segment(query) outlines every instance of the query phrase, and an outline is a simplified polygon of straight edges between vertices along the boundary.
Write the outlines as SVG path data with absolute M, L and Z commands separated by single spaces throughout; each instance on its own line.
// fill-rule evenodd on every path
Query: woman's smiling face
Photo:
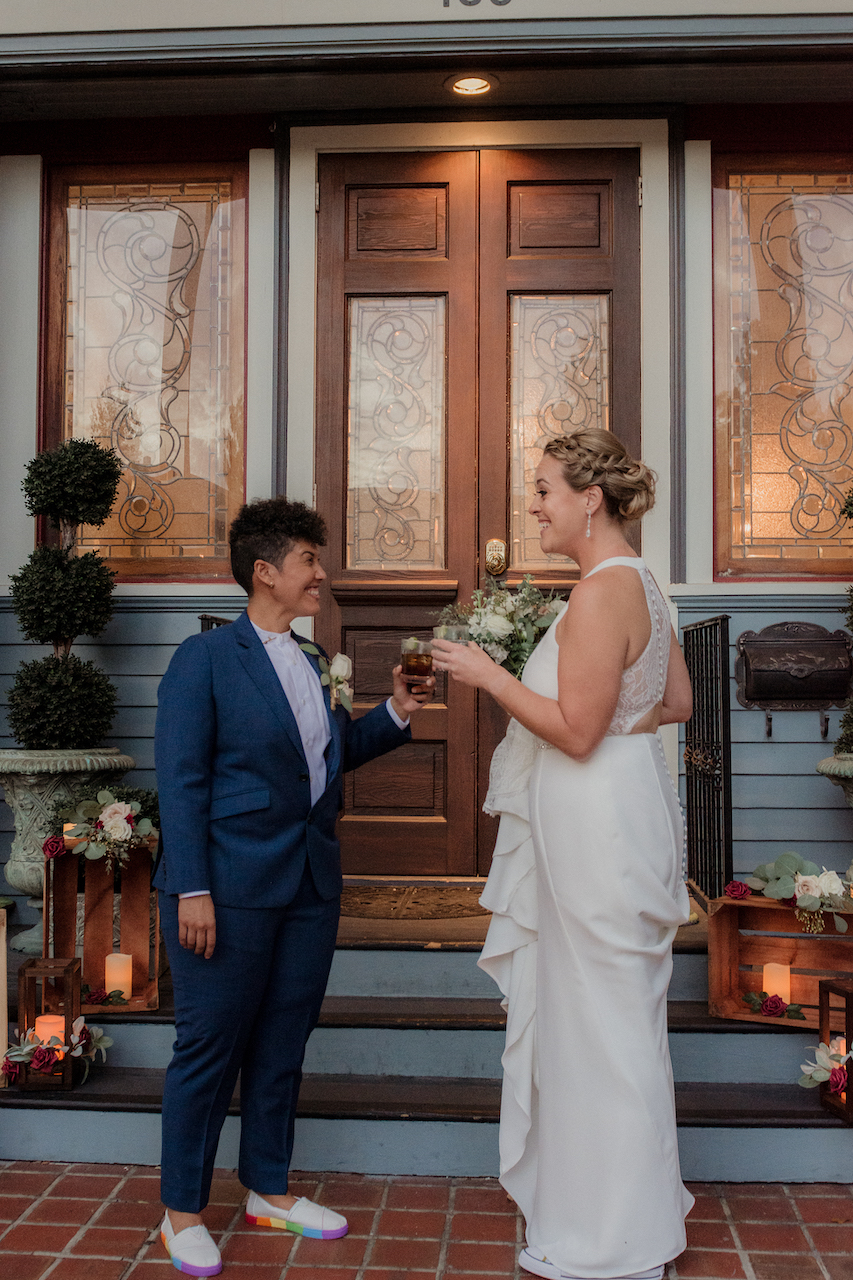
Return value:
M 547 554 L 571 555 L 571 549 L 585 533 L 590 490 L 576 491 L 564 480 L 562 465 L 558 459 L 546 453 L 540 462 L 535 473 L 534 496 L 528 510 L 539 521 L 541 549 Z

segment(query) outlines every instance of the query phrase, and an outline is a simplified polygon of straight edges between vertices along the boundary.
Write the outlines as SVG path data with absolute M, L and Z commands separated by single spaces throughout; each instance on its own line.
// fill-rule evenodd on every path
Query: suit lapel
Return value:
M 321 679 L 321 684 L 329 727 L 330 735 L 330 740 L 325 753 L 327 770 L 327 780 L 331 780 L 340 768 L 341 748 L 340 729 L 336 718 L 331 709 L 330 688 L 329 684 L 323 684 Z M 323 677 L 316 654 L 302 650 L 317 673 L 319 679 Z M 293 638 L 299 646 L 315 643 L 292 631 Z
M 307 768 L 307 763 L 299 729 L 289 703 L 273 666 L 245 611 L 232 625 L 234 635 L 238 645 L 239 657 L 249 677 L 266 699 Z

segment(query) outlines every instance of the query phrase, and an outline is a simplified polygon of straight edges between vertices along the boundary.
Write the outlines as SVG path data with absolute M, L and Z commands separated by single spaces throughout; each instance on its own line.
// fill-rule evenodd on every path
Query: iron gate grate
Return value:
M 693 688 L 693 715 L 686 725 L 685 748 L 687 851 L 688 877 L 703 894 L 710 898 L 721 896 L 725 885 L 732 879 L 732 820 L 729 643 L 729 615 L 722 615 L 683 627 L 683 648 Z

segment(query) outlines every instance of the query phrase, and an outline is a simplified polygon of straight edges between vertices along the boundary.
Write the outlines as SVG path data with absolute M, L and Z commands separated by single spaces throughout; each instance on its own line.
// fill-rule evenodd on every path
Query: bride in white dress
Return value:
M 666 1014 L 673 934 L 689 915 L 682 875 L 683 819 L 657 730 L 661 724 L 687 721 L 693 709 L 689 678 L 660 590 L 624 537 L 624 522 L 641 517 L 654 502 L 654 475 L 607 431 L 583 430 L 549 442 L 536 473 L 531 513 L 539 517 L 542 551 L 572 557 L 582 572 L 568 604 L 533 653 L 519 682 L 477 647 L 434 642 L 434 664 L 460 682 L 486 689 L 512 716 L 507 737 L 495 753 L 486 810 L 502 816 L 493 864 L 481 902 L 494 913 L 480 963 L 506 996 L 507 1026 L 500 1134 L 501 1182 L 525 1215 L 528 1241 L 519 1261 L 526 1270 L 549 1280 L 656 1280 L 686 1245 L 684 1220 L 693 1202 L 680 1177 Z

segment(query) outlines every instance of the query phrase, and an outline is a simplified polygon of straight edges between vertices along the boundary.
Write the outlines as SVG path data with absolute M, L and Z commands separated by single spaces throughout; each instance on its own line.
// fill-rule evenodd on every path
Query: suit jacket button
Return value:
M 306 782 L 310 780 L 309 774 L 305 773 L 299 774 L 299 780 L 302 782 Z

